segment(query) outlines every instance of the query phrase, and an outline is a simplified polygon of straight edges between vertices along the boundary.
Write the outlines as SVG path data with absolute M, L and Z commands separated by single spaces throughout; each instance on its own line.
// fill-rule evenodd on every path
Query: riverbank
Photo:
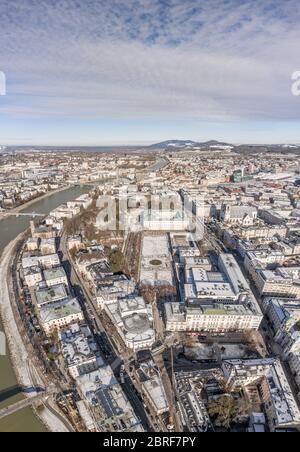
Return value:
M 38 385 L 45 387 L 46 383 L 35 362 L 34 356 L 30 356 L 24 342 L 26 339 L 25 335 L 22 337 L 16 320 L 18 315 L 12 293 L 10 289 L 9 281 L 11 265 L 18 242 L 24 237 L 24 233 L 22 233 L 4 249 L 0 261 L 0 312 L 5 332 L 11 360 L 16 376 L 19 385 L 23 387 L 34 387 Z M 54 432 L 68 432 L 71 430 L 66 427 L 65 423 L 61 421 L 58 417 L 53 415 L 53 410 L 48 409 L 44 403 L 44 409 L 37 414 L 39 418 L 49 431 Z M 52 404 L 49 400 L 46 404 Z M 31 394 L 29 397 L 35 394 Z
M 38 202 L 51 196 L 59 193 L 63 191 L 67 190 L 73 186 L 65 186 L 55 190 L 53 190 L 48 192 L 29 201 L 19 206 L 7 211 L 0 212 L 0 220 L 7 217 L 7 215 L 11 215 L 19 213 L 28 208 L 32 205 Z
M 44 199 L 37 199 L 31 202 L 30 207 L 23 205 L 21 209 L 30 212 L 30 210 L 47 215 L 59 206 L 78 197 L 86 193 L 90 190 L 90 186 L 73 186 L 60 190 L 57 194 L 50 192 L 43 196 Z M 0 401 L 0 407 L 3 408 L 12 403 L 19 401 L 22 396 L 18 389 L 18 384 L 9 354 L 8 352 L 6 356 L 0 356 L 0 394 L 2 394 Z M 4 419 L 0 420 L 0 432 L 44 432 L 45 430 L 43 423 L 39 421 L 30 408 L 27 408 Z M 0 219 L 0 260 L 2 254 L 7 246 L 12 246 L 16 238 L 26 231 L 29 227 L 30 218 L 25 216 L 16 217 L 15 215 Z M 5 331 L 1 319 L 1 312 L 0 314 L 0 331 Z M 2 290 L 0 293 L 0 305 L 2 302 Z M 17 311 L 16 320 L 19 315 Z M 22 338 L 26 336 L 21 334 Z

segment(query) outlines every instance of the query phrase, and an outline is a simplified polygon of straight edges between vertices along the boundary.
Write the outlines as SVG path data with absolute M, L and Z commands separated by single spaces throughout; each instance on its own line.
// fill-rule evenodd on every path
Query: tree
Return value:
M 216 426 L 224 427 L 228 430 L 237 416 L 239 412 L 239 407 L 237 401 L 230 395 L 225 395 L 215 399 L 211 400 L 208 405 L 208 412 L 211 417 L 215 418 L 215 422 Z
M 85 231 L 85 235 L 86 239 L 90 241 L 91 242 L 95 240 L 96 240 L 97 230 L 94 224 L 95 223 L 91 223 L 87 225 L 86 224 Z
M 124 267 L 124 257 L 123 253 L 119 250 L 112 251 L 114 250 L 109 249 L 108 253 L 108 257 L 112 272 L 114 273 L 118 273 L 123 271 Z
M 80 218 L 77 216 L 70 219 L 65 219 L 64 222 L 65 232 L 66 230 L 67 235 L 75 235 L 79 233 L 80 231 Z
M 78 248 L 74 247 L 73 248 L 69 250 L 69 253 L 73 261 L 74 261 L 77 253 L 77 249 Z
M 150 285 L 141 285 L 139 291 L 140 295 L 143 297 L 146 302 L 146 303 L 151 304 L 155 302 L 156 300 L 156 288 Z
M 184 341 L 184 346 L 189 348 L 194 347 L 195 347 L 198 341 L 197 342 L 197 337 L 191 336 L 186 336 L 185 340 Z

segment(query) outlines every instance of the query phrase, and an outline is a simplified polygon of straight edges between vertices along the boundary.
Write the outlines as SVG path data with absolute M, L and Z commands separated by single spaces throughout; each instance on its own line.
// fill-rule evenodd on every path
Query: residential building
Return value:
M 41 239 L 40 247 L 40 251 L 43 256 L 47 255 L 51 255 L 56 253 L 56 240 L 55 238 L 52 238 L 48 239 Z
M 41 306 L 52 304 L 59 301 L 66 300 L 68 297 L 68 295 L 66 287 L 64 284 L 54 286 L 45 288 L 41 288 L 35 291 L 35 297 L 36 303 L 38 308 L 43 307 Z
M 100 367 L 104 365 L 104 363 L 99 353 L 97 345 L 93 336 L 88 326 L 84 324 L 81 325 L 76 323 L 67 328 L 59 330 L 60 349 L 69 373 L 73 379 L 77 379 L 78 377 L 95 371 Z
M 40 321 L 46 335 L 50 335 L 55 332 L 73 323 L 83 322 L 84 316 L 79 303 L 77 299 L 68 298 L 68 299 L 44 305 L 40 307 L 39 314 Z
M 42 271 L 39 266 L 32 266 L 34 267 L 29 267 L 24 269 L 23 272 L 25 283 L 29 288 L 35 287 L 37 285 L 41 282 L 43 281 L 43 276 Z
M 47 270 L 44 271 L 44 278 L 46 283 L 48 287 L 51 287 L 63 284 L 67 286 L 68 284 L 68 279 L 65 271 L 63 267 L 58 267 Z
M 275 270 L 257 270 L 256 272 L 255 283 L 261 295 L 265 296 L 297 298 L 300 298 L 300 290 L 299 275 L 300 269 L 299 267 L 295 268 L 293 267 L 289 268 L 285 267 L 282 267 Z
M 159 416 L 169 411 L 169 407 L 164 387 L 161 378 L 160 372 L 158 368 L 155 364 L 153 360 L 145 361 L 141 362 L 136 372 L 137 377 L 142 385 L 142 390 L 147 399 L 156 415 Z
M 26 245 L 26 247 L 29 252 L 32 251 L 37 251 L 39 248 L 39 240 L 40 239 L 31 237 L 27 240 Z
M 224 223 L 231 224 L 236 224 L 244 226 L 252 226 L 257 218 L 258 212 L 255 207 L 238 205 L 239 206 L 233 206 L 229 204 L 225 204 L 222 208 L 220 218 Z
M 300 430 L 300 412 L 280 360 L 276 359 L 266 359 L 264 360 L 237 360 L 225 361 L 222 366 L 227 384 L 232 391 L 236 391 L 247 386 L 254 385 L 258 387 L 265 413 L 268 421 L 270 431 L 277 431 L 281 429 L 292 428 Z

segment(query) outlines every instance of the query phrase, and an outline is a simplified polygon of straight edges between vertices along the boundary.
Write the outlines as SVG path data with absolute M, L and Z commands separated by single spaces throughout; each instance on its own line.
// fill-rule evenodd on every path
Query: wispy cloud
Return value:
M 300 102 L 290 95 L 290 77 L 292 72 L 299 69 L 300 13 L 299 0 L 245 0 L 209 0 L 200 2 L 192 0 L 65 0 L 2 0 L 0 4 L 0 70 L 6 72 L 8 96 L 0 105 L 0 113 L 9 116 L 133 119 L 191 119 L 228 120 L 243 119 L 296 120 L 300 115 Z

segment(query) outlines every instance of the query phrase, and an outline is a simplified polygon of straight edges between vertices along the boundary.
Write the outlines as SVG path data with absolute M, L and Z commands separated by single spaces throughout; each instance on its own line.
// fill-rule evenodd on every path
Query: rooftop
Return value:
M 98 406 L 104 416 L 99 417 L 99 422 L 113 420 L 115 425 L 115 430 L 120 432 L 122 431 L 133 432 L 138 431 L 142 432 L 143 429 L 133 410 L 131 405 L 127 398 L 109 366 L 103 366 L 95 371 L 78 377 L 77 381 L 80 388 L 80 391 L 93 408 L 95 410 Z M 96 417 L 96 413 L 94 410 L 94 414 Z
M 294 397 L 281 363 L 279 359 L 260 359 L 256 360 L 230 360 L 224 362 L 224 366 L 232 366 L 238 379 L 240 374 L 244 370 L 249 372 L 245 376 L 253 377 L 253 383 L 263 376 L 264 376 L 269 389 L 269 393 L 272 400 L 275 411 L 277 426 L 284 426 L 291 423 L 300 425 L 300 411 Z M 263 371 L 263 373 L 254 371 L 259 368 Z M 243 373 L 240 375 L 244 376 Z
M 98 368 L 104 364 L 98 353 L 98 349 L 94 339 L 88 326 L 75 324 L 70 326 L 70 328 L 62 330 L 60 333 L 61 349 L 64 359 L 68 366 L 79 366 L 85 363 L 86 361 L 94 358 L 95 362 L 97 361 Z
M 40 313 L 41 322 L 44 324 L 70 316 L 79 314 L 83 314 L 79 303 L 76 298 L 70 298 L 65 300 L 60 301 L 41 306 Z
M 44 271 L 44 277 L 46 281 L 57 280 L 55 279 L 65 278 L 67 279 L 66 273 L 63 267 L 59 267 L 55 268 L 47 270 Z
M 68 297 L 65 285 L 61 284 L 52 287 L 38 290 L 35 293 L 37 304 L 39 306 L 46 304 L 55 302 L 61 300 L 66 299 Z

